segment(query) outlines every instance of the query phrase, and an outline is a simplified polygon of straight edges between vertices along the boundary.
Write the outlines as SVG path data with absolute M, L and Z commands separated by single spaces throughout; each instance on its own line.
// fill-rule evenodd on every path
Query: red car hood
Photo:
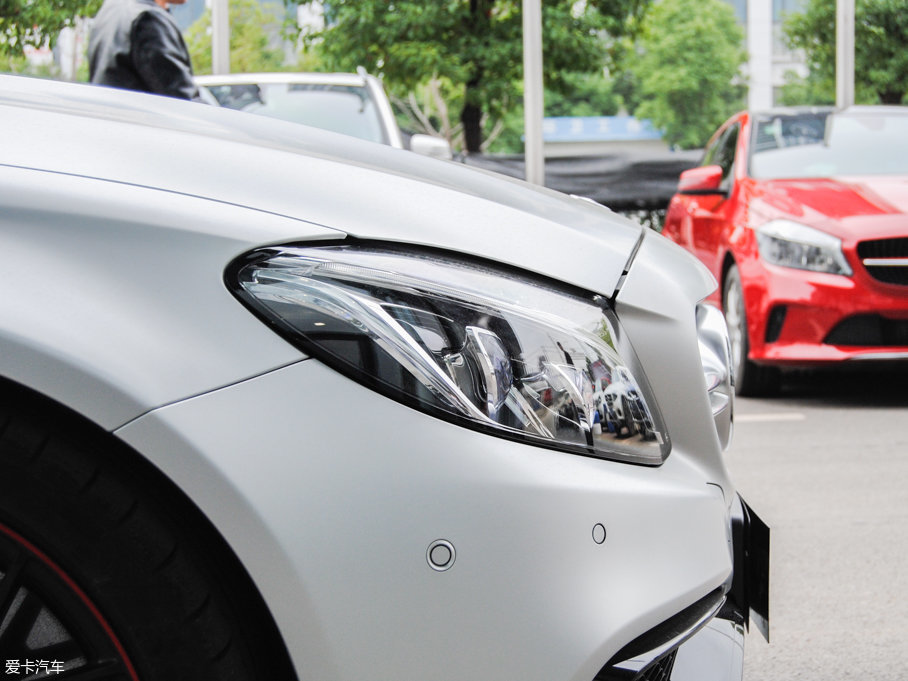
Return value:
M 908 175 L 888 175 L 884 176 L 863 176 L 815 179 L 810 178 L 786 180 L 757 180 L 753 186 L 754 195 L 751 205 L 753 212 L 765 219 L 786 218 L 816 227 L 847 241 L 856 241 L 870 237 L 883 238 L 908 235 L 905 216 L 908 211 Z

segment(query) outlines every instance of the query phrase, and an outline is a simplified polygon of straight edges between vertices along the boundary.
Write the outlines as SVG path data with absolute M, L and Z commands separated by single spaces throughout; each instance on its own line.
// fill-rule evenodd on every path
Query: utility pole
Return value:
M 773 106 L 772 73 L 773 44 L 772 39 L 772 4 L 766 0 L 748 0 L 746 7 L 747 17 L 747 49 L 749 54 L 748 91 L 748 109 L 757 111 L 769 109 Z
M 212 32 L 212 74 L 225 74 L 230 73 L 230 53 L 229 44 L 230 40 L 229 11 L 229 0 L 211 0 Z
M 523 43 L 525 131 L 524 129 L 526 181 L 543 186 L 545 182 L 543 138 L 542 130 L 544 110 L 543 89 L 542 22 L 541 0 L 523 0 Z
M 836 108 L 845 108 L 853 105 L 855 100 L 854 89 L 855 18 L 855 0 L 837 0 L 836 14 Z

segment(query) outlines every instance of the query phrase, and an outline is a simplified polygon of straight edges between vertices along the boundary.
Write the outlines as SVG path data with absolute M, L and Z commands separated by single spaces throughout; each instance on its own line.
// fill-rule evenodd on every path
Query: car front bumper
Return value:
M 418 413 L 339 376 L 315 360 L 306 360 L 262 376 L 153 411 L 116 431 L 119 436 L 167 472 L 197 503 L 232 546 L 270 607 L 301 679 L 400 678 L 422 677 L 586 681 L 594 678 L 632 642 L 642 654 L 666 645 L 665 626 L 697 603 L 715 606 L 732 583 L 732 493 L 704 478 L 702 468 L 678 446 L 661 467 L 650 468 L 562 453 L 480 434 Z M 454 548 L 449 566 L 431 565 L 431 547 L 442 540 Z M 714 636 L 715 622 L 682 646 Z M 651 649 L 638 644 L 654 632 L 664 631 Z M 731 652 L 740 643 L 725 634 L 719 639 Z
M 761 363 L 795 366 L 823 365 L 850 360 L 908 360 L 908 297 L 904 288 L 872 282 L 864 272 L 858 272 L 851 277 L 774 266 L 755 260 L 743 274 L 750 340 L 750 359 Z
M 621 650 L 594 681 L 650 681 L 654 679 L 671 679 L 675 681 L 724 681 L 743 678 L 744 632 L 752 621 L 768 641 L 769 637 L 769 529 L 740 496 L 732 504 L 732 532 L 734 551 L 734 570 L 729 591 L 723 593 L 719 610 L 704 614 L 698 613 L 696 604 L 661 626 L 675 629 L 675 636 L 660 647 L 653 648 L 646 643 L 652 642 L 659 629 L 649 632 L 624 648 L 648 648 L 645 652 L 625 661 Z
M 679 648 L 670 677 L 671 681 L 724 681 L 728 679 L 741 679 L 743 675 L 743 664 L 745 631 L 743 626 L 730 620 L 715 617 L 699 632 Z

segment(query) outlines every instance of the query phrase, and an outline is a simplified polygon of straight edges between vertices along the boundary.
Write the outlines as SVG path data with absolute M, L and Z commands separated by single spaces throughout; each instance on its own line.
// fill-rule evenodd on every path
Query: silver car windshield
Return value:
M 908 173 L 908 116 L 878 112 L 862 114 L 833 115 L 828 112 L 785 115 L 768 115 L 755 119 L 751 150 L 750 173 L 754 178 L 769 179 L 846 176 L 853 175 L 888 175 Z
M 236 84 L 208 85 L 208 89 L 221 106 L 272 117 L 336 132 L 379 143 L 389 143 L 373 98 L 367 88 L 358 86 L 296 83 L 258 83 L 254 84 Z

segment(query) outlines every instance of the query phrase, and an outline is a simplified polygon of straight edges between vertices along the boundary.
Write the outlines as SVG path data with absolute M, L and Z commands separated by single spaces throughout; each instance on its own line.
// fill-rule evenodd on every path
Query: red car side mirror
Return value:
M 722 168 L 716 164 L 689 169 L 681 173 L 678 188 L 678 193 L 688 195 L 701 195 L 726 194 L 725 189 L 720 188 L 723 172 Z

